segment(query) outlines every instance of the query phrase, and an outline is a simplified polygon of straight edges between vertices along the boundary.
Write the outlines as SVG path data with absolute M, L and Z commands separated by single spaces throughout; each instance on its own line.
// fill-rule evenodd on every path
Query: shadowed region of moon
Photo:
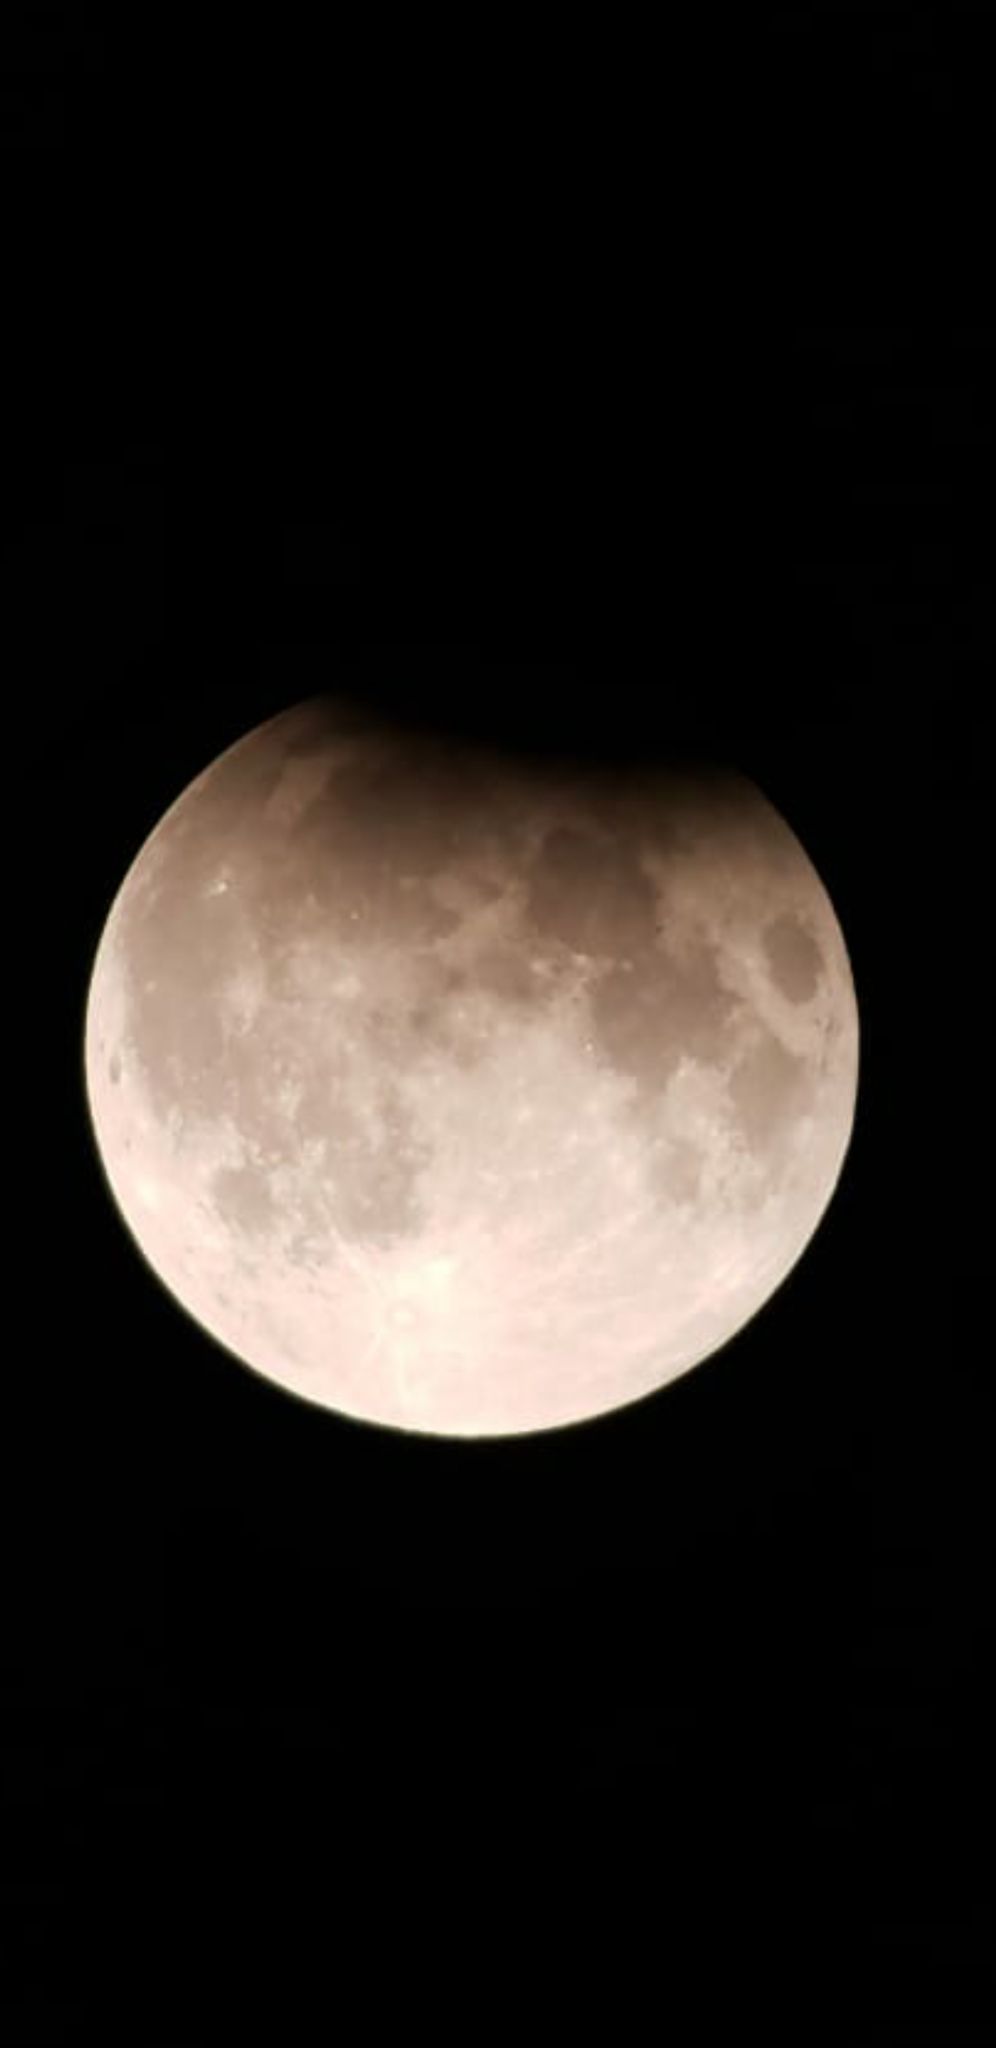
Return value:
M 391 727 L 332 699 L 312 699 L 248 734 L 183 791 L 135 857 L 110 910 L 90 977 L 85 1056 L 92 1125 L 113 1198 L 150 1265 L 192 1316 L 250 1368 L 322 1407 L 415 1432 L 508 1435 L 578 1421 L 647 1395 L 715 1351 L 749 1320 L 798 1259 L 829 1202 L 848 1148 L 857 1083 L 858 1020 L 846 948 L 829 898 L 797 838 L 755 786 L 740 776 L 688 767 L 609 770 L 536 763 Z

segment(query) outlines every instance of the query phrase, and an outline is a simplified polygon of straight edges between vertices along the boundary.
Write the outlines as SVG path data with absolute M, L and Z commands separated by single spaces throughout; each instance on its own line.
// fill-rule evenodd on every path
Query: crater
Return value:
M 348 1235 L 385 1245 L 417 1231 L 424 1219 L 419 1190 L 420 1174 L 431 1158 L 431 1149 L 397 1088 L 389 1085 L 378 1089 L 372 1116 L 361 1121 L 357 1138 L 335 1179 L 334 1202 L 337 1216 Z
M 809 929 L 795 914 L 787 912 L 770 921 L 764 928 L 762 938 L 771 978 L 778 991 L 791 1003 L 805 1002 L 815 993 L 824 970 L 823 956 Z
M 213 1176 L 211 1184 L 214 1205 L 218 1213 L 230 1227 L 253 1235 L 271 1228 L 276 1214 L 272 1195 L 265 1179 L 258 1170 L 249 1166 L 223 1167 Z
M 804 1108 L 806 1089 L 806 1065 L 801 1059 L 789 1051 L 773 1033 L 767 1031 L 754 1047 L 742 1056 L 730 1077 L 729 1093 L 748 1146 L 763 1160 L 780 1155 L 791 1119 Z
M 474 985 L 510 1002 L 527 1002 L 536 1000 L 538 993 L 535 976 L 531 972 L 529 961 L 519 950 L 503 947 L 494 947 L 476 954 L 472 964 Z
M 529 869 L 526 910 L 533 927 L 544 939 L 558 941 L 577 952 L 610 957 L 649 949 L 654 942 L 656 902 L 654 886 L 641 866 L 636 849 L 619 839 L 600 839 L 575 827 L 558 826 L 547 834 Z
M 740 1000 L 721 984 L 714 949 L 701 941 L 680 959 L 657 952 L 627 971 L 624 962 L 603 974 L 590 992 L 591 1013 L 598 1040 L 610 1064 L 635 1078 L 641 1089 L 659 1093 L 684 1054 L 704 1062 L 719 1062 L 730 1055 L 732 1023 L 741 1006 Z
M 700 1190 L 704 1167 L 702 1150 L 690 1140 L 682 1137 L 671 1137 L 666 1142 L 654 1147 L 649 1176 L 651 1188 L 662 1206 L 694 1204 Z

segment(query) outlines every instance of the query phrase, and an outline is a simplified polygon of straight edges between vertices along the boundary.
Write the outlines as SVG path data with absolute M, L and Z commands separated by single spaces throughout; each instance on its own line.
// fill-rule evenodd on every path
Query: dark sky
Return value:
M 992 1612 L 991 1171 L 992 570 L 990 549 L 992 333 L 950 281 L 967 223 L 932 181 L 942 136 L 973 136 L 975 9 L 867 8 L 846 34 L 827 7 L 775 11 L 740 57 L 749 68 L 690 99 L 679 58 L 643 107 L 636 52 L 587 99 L 572 66 L 520 57 L 506 99 L 466 51 L 448 133 L 430 98 L 341 50 L 307 91 L 274 87 L 266 51 L 193 58 L 76 32 L 48 9 L 15 66 L 13 156 L 23 195 L 5 489 L 4 656 L 12 842 L 12 1169 L 2 1486 L 5 2038 L 76 2042 L 87 2027 L 149 2046 L 227 2040 L 235 2000 L 275 1997 L 275 2038 L 305 2039 L 281 2003 L 317 1964 L 315 2030 L 362 1996 L 369 2030 L 502 2031 L 719 2039 L 705 2008 L 731 1997 L 739 2029 L 841 2043 L 981 2040 L 989 1784 L 982 1651 Z M 854 965 L 863 1036 L 858 1124 L 840 1189 L 809 1252 L 763 1314 L 717 1358 L 653 1400 L 575 1431 L 485 1446 L 408 1439 L 318 1414 L 265 1387 L 204 1339 L 147 1273 L 108 1202 L 87 1130 L 80 1067 L 85 981 L 110 895 L 168 801 L 227 743 L 279 706 L 320 687 L 346 688 L 413 717 L 541 748 L 627 756 L 692 743 L 752 772 L 798 831 L 834 896 Z M 343 164 L 323 171 L 322 136 L 343 125 Z M 350 229 L 373 276 L 346 276 Z

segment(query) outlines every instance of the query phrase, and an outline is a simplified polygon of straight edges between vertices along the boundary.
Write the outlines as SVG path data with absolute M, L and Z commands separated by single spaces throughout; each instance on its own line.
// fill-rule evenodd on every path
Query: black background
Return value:
M 991 1617 L 991 555 L 991 334 L 973 310 L 972 150 L 983 130 L 974 9 L 806 7 L 654 52 L 512 36 L 477 47 L 384 29 L 376 47 L 172 49 L 42 9 L 19 34 L 6 102 L 20 192 L 5 493 L 4 669 L 9 809 L 9 1215 L 3 1442 L 6 2038 L 213 2043 L 265 2005 L 271 2038 L 363 2030 L 720 2038 L 719 2027 L 835 2043 L 981 2040 L 991 1807 L 981 1653 Z M 108 1199 L 87 1126 L 80 1057 L 87 976 L 110 896 L 167 802 L 225 745 L 283 704 L 324 686 L 525 747 L 642 757 L 688 741 L 738 762 L 782 807 L 831 889 L 853 962 L 863 1032 L 857 1127 L 838 1193 L 805 1259 L 736 1343 L 660 1396 L 584 1427 L 504 1444 L 412 1440 L 321 1414 L 269 1389 L 205 1339 L 149 1276 Z

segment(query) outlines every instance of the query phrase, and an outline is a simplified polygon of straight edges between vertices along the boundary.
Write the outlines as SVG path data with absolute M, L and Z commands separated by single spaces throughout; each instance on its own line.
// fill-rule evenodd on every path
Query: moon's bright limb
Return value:
M 728 773 L 558 771 L 375 726 L 317 698 L 267 722 L 221 756 L 176 801 L 138 853 L 113 903 L 96 955 L 87 1004 L 85 1063 L 91 1116 L 107 1179 L 128 1228 L 164 1284 L 205 1329 L 256 1371 L 324 1407 L 407 1430 L 465 1436 L 530 1432 L 603 1413 L 651 1392 L 713 1353 L 749 1320 L 795 1264 L 831 1199 L 850 1139 L 858 1076 L 858 1016 L 846 948 L 829 898 L 797 838 L 752 782 Z

